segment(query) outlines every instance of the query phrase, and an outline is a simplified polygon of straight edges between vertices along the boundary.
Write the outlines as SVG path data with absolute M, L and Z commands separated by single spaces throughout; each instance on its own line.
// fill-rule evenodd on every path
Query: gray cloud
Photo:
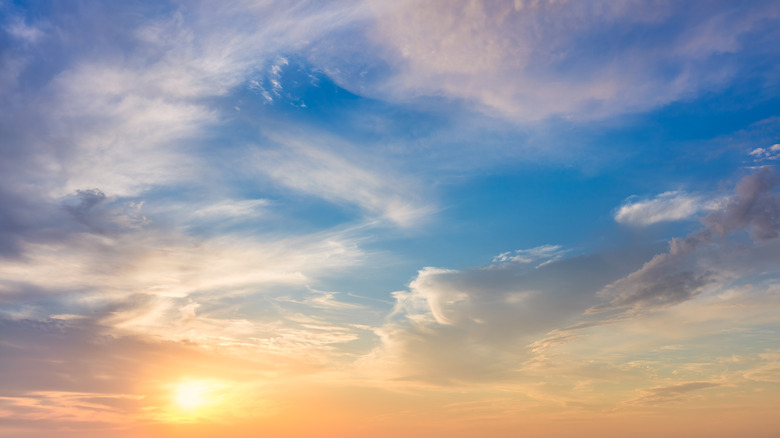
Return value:
M 777 237 L 780 229 L 780 194 L 772 192 L 780 180 L 778 174 L 770 167 L 762 167 L 756 173 L 746 176 L 740 181 L 735 190 L 735 195 L 722 210 L 711 213 L 702 220 L 703 224 L 708 228 L 724 236 L 742 229 L 748 229 L 752 237 L 758 240 L 769 240 Z
M 77 190 L 75 196 L 78 201 L 74 204 L 65 204 L 63 208 L 72 215 L 76 221 L 88 227 L 92 227 L 90 214 L 95 207 L 105 202 L 107 198 L 105 194 L 98 189 L 88 189 L 86 190 Z
M 693 216 L 703 210 L 713 209 L 718 206 L 716 202 L 706 200 L 701 197 L 675 191 L 663 193 L 652 199 L 641 199 L 629 198 L 616 212 L 615 219 L 618 223 L 639 226 L 645 226 L 660 222 L 682 220 Z
M 632 273 L 628 276 L 609 285 L 599 292 L 599 296 L 611 297 L 609 303 L 595 306 L 589 309 L 587 313 L 596 313 L 601 311 L 627 308 L 637 311 L 664 308 L 691 299 L 700 293 L 705 286 L 715 282 L 717 278 L 715 271 L 700 268 L 697 262 L 696 256 L 691 254 L 699 242 L 674 239 L 671 245 L 670 253 L 657 255 L 639 270 Z
M 730 276 L 744 276 L 769 260 L 751 264 L 759 253 L 766 256 L 774 253 L 758 244 L 776 238 L 780 229 L 780 195 L 774 191 L 780 179 L 771 167 L 762 167 L 756 172 L 743 177 L 736 187 L 732 196 L 715 210 L 701 220 L 706 228 L 687 237 L 671 239 L 668 253 L 657 255 L 640 269 L 602 289 L 599 296 L 608 298 L 610 302 L 594 306 L 587 313 L 621 309 L 637 312 L 663 308 L 689 300 L 701 293 L 709 285 L 718 286 Z M 747 231 L 755 242 L 734 252 L 733 244 L 727 237 L 740 231 Z M 777 255 L 771 255 L 773 259 L 778 260 Z
M 31 200 L 13 193 L 8 193 L 0 188 L 0 255 L 7 257 L 17 256 L 21 254 L 22 244 L 21 240 L 26 236 L 29 236 L 39 230 L 35 223 L 40 221 L 40 213 L 30 201 Z
M 460 381 L 502 379 L 519 370 L 521 361 L 529 356 L 528 344 L 545 332 L 574 322 L 597 290 L 611 279 L 624 275 L 636 266 L 639 254 L 620 257 L 610 254 L 553 260 L 561 256 L 559 251 L 517 251 L 520 255 L 534 254 L 533 260 L 508 263 L 505 256 L 485 267 L 460 270 L 422 269 L 410 284 L 408 291 L 395 293 L 396 307 L 388 323 L 376 330 L 384 344 L 374 354 L 374 358 L 381 358 L 380 362 L 394 364 L 388 374 L 405 379 L 441 383 Z
M 391 374 L 399 378 L 440 383 L 485 379 L 501 379 L 522 371 L 521 361 L 552 347 L 580 339 L 587 329 L 629 319 L 648 312 L 664 309 L 693 299 L 709 290 L 717 290 L 756 273 L 775 270 L 780 256 L 776 238 L 778 194 L 774 192 L 776 177 L 771 169 L 766 168 L 744 177 L 736 187 L 735 194 L 704 219 L 705 228 L 686 237 L 671 239 L 668 252 L 656 255 L 638 269 L 634 268 L 643 255 L 634 251 L 622 252 L 620 262 L 607 255 L 574 257 L 560 260 L 561 252 L 556 246 L 502 254 L 486 267 L 457 270 L 424 268 L 410 284 L 408 291 L 396 292 L 396 307 L 388 323 L 376 331 L 384 343 L 374 355 L 394 365 Z M 695 383 L 651 391 L 644 402 L 672 399 L 688 391 L 713 386 Z M 738 231 L 746 231 L 755 241 L 745 243 Z M 608 301 L 593 305 L 594 298 Z

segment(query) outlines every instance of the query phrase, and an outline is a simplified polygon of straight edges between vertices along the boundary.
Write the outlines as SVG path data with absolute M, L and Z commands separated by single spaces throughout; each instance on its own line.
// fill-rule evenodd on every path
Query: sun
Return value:
M 208 390 L 207 386 L 199 382 L 181 382 L 176 390 L 175 399 L 178 405 L 185 410 L 193 410 L 203 405 L 207 402 L 207 394 Z

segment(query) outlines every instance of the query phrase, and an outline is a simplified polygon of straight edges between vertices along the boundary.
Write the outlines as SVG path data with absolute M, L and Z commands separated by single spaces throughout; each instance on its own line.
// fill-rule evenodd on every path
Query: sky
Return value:
M 101 1 L 0 1 L 0 436 L 27 438 L 322 437 L 638 437 L 777 438 L 780 425 L 780 38 L 780 3 L 775 1 L 563 0 Z

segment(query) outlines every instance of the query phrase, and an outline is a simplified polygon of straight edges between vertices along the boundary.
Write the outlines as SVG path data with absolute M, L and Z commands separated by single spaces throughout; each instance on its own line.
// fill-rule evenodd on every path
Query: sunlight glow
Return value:
M 208 389 L 205 384 L 198 382 L 183 382 L 177 387 L 175 399 L 178 405 L 182 408 L 188 410 L 192 410 L 205 404 L 207 400 L 207 395 Z

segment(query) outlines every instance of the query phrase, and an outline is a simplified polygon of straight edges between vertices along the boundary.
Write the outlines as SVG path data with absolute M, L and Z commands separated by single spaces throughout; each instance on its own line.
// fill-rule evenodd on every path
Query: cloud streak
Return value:
M 360 151 L 343 145 L 337 148 L 341 153 L 330 152 L 331 147 L 311 144 L 288 138 L 275 138 L 285 148 L 280 150 L 262 150 L 257 153 L 257 167 L 267 174 L 275 181 L 290 188 L 337 202 L 345 202 L 356 205 L 368 213 L 386 220 L 392 224 L 403 227 L 415 226 L 435 211 L 435 207 L 424 201 L 422 184 L 416 183 L 412 177 L 401 175 L 385 169 L 376 163 L 361 162 L 361 158 L 366 159 Z M 348 154 L 352 159 L 344 158 L 344 150 L 353 152 Z
M 645 200 L 638 200 L 634 198 L 630 198 L 619 208 L 614 217 L 616 222 L 623 224 L 635 226 L 646 226 L 661 222 L 677 221 L 687 219 L 703 211 L 712 210 L 717 208 L 718 201 L 707 200 L 700 196 L 696 196 L 677 191 L 663 193 L 651 199 Z

